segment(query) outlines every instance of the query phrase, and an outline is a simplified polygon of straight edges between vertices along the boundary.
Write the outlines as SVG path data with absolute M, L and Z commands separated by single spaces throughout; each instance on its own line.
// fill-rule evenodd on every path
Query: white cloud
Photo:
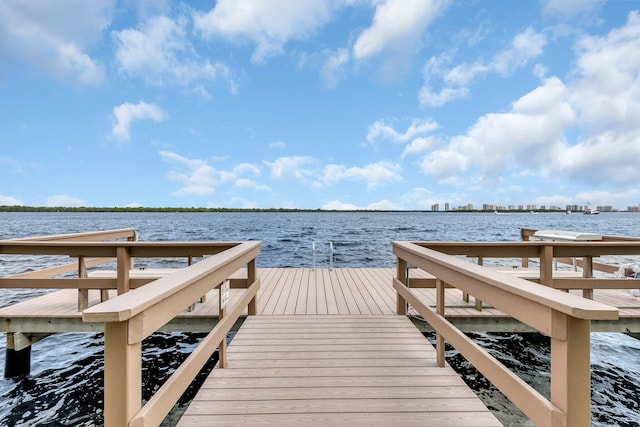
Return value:
M 438 128 L 438 124 L 430 118 L 426 118 L 424 119 L 414 119 L 405 132 L 403 133 L 397 131 L 392 127 L 381 120 L 377 121 L 369 127 L 367 138 L 368 142 L 374 142 L 378 140 L 388 140 L 395 143 L 404 143 L 418 136 L 432 131 Z
M 383 185 L 401 182 L 403 179 L 400 173 L 400 166 L 387 161 L 382 161 L 361 167 L 346 167 L 342 165 L 330 164 L 325 166 L 321 183 L 325 185 L 332 185 L 344 180 L 360 181 L 365 182 L 369 190 L 373 190 Z
M 556 77 L 545 78 L 541 85 L 514 102 L 509 112 L 487 114 L 479 118 L 464 135 L 456 135 L 423 158 L 421 165 L 423 173 L 433 176 L 442 181 L 462 183 L 469 177 L 468 172 L 476 172 L 480 180 L 503 180 L 510 171 L 519 176 L 539 176 L 556 180 L 568 178 L 572 184 L 582 183 L 594 188 L 606 188 L 611 200 L 626 200 L 615 195 L 631 192 L 637 185 L 637 160 L 640 156 L 640 47 L 640 13 L 631 11 L 625 25 L 598 36 L 583 36 L 576 45 L 576 67 L 568 73 L 567 83 Z M 592 193 L 581 198 L 582 202 L 608 199 L 601 194 Z
M 469 91 L 467 88 L 453 88 L 447 87 L 441 88 L 439 92 L 435 92 L 427 83 L 419 90 L 419 99 L 421 104 L 430 107 L 439 107 L 453 100 L 464 98 L 468 95 Z
M 238 197 L 233 197 L 223 205 L 229 207 L 245 209 L 255 209 L 260 208 L 260 205 L 255 201 L 242 198 Z M 215 205 L 211 203 L 208 203 L 209 207 L 220 207 L 219 203 Z
M 74 197 L 66 195 L 53 195 L 55 196 L 48 197 L 45 201 L 45 206 L 50 207 L 85 207 L 90 205 L 87 202 L 79 198 Z
M 252 41 L 257 46 L 251 58 L 255 63 L 263 63 L 268 57 L 282 53 L 286 43 L 292 40 L 301 40 L 305 39 L 330 20 L 333 9 L 338 3 L 331 0 L 301 1 L 277 0 L 219 0 L 214 7 L 207 13 L 197 13 L 194 17 L 195 28 L 208 38 L 218 36 L 235 41 L 244 39 Z
M 24 204 L 22 201 L 16 198 L 9 196 L 5 196 L 1 194 L 0 195 L 0 206 L 23 206 Z
M 254 189 L 260 191 L 271 191 L 270 187 L 257 181 L 245 178 L 239 178 L 234 183 L 236 187 L 243 188 L 247 188 Z
M 567 91 L 565 86 L 558 78 L 551 78 L 544 81 L 543 85 L 514 102 L 511 111 L 506 113 L 493 113 L 480 117 L 466 134 L 453 137 L 446 146 L 427 155 L 421 163 L 423 173 L 437 177 L 442 180 L 454 179 L 458 175 L 471 169 L 478 169 L 484 179 L 496 179 L 514 164 L 523 169 L 533 171 L 537 174 L 544 174 L 553 168 L 558 156 L 566 148 L 565 131 L 577 123 L 576 114 L 567 100 Z
M 471 163 L 469 158 L 464 152 L 460 152 L 461 144 L 451 145 L 446 148 L 434 151 L 424 158 L 420 164 L 422 172 L 427 175 L 433 176 L 444 182 L 448 182 L 467 170 Z
M 207 88 L 219 79 L 228 81 L 231 92 L 237 91 L 237 83 L 233 79 L 232 74 L 228 67 L 220 62 L 213 62 L 200 56 L 190 41 L 187 27 L 188 23 L 187 18 L 181 17 L 174 20 L 165 16 L 155 16 L 150 18 L 141 25 L 139 29 L 130 28 L 114 33 L 114 39 L 117 45 L 116 58 L 120 71 L 130 76 L 138 77 L 153 85 L 174 85 L 190 88 L 193 92 L 206 98 L 211 96 Z
M 626 25 L 601 37 L 583 37 L 577 47 L 579 56 L 576 70 L 579 77 L 572 87 L 573 91 L 572 100 L 587 126 L 594 132 L 621 131 L 637 129 L 640 118 L 640 12 L 630 12 Z
M 218 172 L 221 182 L 231 181 L 236 187 L 243 188 L 249 188 L 261 191 L 271 191 L 270 187 L 246 176 L 247 175 L 254 177 L 261 177 L 261 171 L 259 167 L 253 164 L 247 163 L 242 163 L 233 167 L 231 171 L 220 171 Z
M 439 138 L 432 136 L 429 137 L 420 137 L 416 138 L 409 144 L 405 148 L 402 154 L 401 158 L 404 158 L 409 155 L 413 154 L 417 154 L 425 152 L 439 144 Z
M 136 104 L 132 104 L 127 102 L 113 108 L 113 112 L 116 122 L 112 130 L 113 135 L 120 141 L 128 141 L 130 138 L 130 128 L 133 122 L 143 120 L 152 120 L 156 122 L 160 122 L 165 120 L 169 117 L 164 111 L 154 104 L 150 104 L 143 102 Z
M 285 143 L 282 141 L 275 141 L 271 143 L 270 142 L 269 147 L 274 148 L 281 149 L 286 147 L 286 143 Z
M 605 0 L 543 0 L 542 11 L 547 15 L 568 19 L 577 17 L 576 16 L 595 11 L 605 3 Z
M 570 91 L 570 101 L 577 111 L 582 125 L 589 132 L 575 144 L 567 149 L 558 162 L 560 168 L 573 179 L 595 185 L 602 183 L 627 189 L 637 185 L 637 160 L 640 156 L 640 86 L 640 13 L 631 11 L 625 25 L 601 36 L 584 36 L 577 45 L 578 59 L 573 81 L 568 84 Z
M 167 162 L 174 165 L 174 169 L 169 172 L 168 176 L 170 180 L 181 183 L 182 187 L 172 194 L 176 196 L 185 196 L 189 195 L 204 196 L 216 193 L 221 186 L 229 183 L 236 187 L 244 189 L 248 188 L 259 191 L 271 191 L 270 187 L 254 179 L 261 176 L 261 170 L 257 165 L 246 163 L 237 164 L 228 171 L 216 169 L 205 160 L 199 159 L 191 159 L 169 151 L 160 151 L 160 156 Z
M 350 58 L 349 52 L 346 48 L 341 48 L 329 53 L 325 64 L 321 67 L 320 74 L 326 87 L 332 89 L 336 87 L 340 76 L 344 71 L 344 68 Z
M 180 183 L 184 186 L 172 194 L 176 196 L 184 196 L 189 195 L 204 196 L 214 194 L 219 183 L 217 177 L 217 171 L 203 160 L 186 158 L 175 153 L 167 151 L 161 151 L 159 154 L 164 160 L 177 166 L 179 170 L 174 170 L 169 173 L 169 179 Z
M 264 164 L 270 168 L 271 172 L 271 177 L 274 179 L 284 179 L 288 178 L 303 179 L 312 175 L 313 171 L 307 167 L 315 163 L 315 159 L 308 156 L 293 156 L 291 157 L 281 157 L 272 162 L 264 161 Z
M 104 66 L 86 52 L 91 45 L 98 40 L 110 23 L 114 4 L 111 0 L 99 0 L 87 2 L 79 0 L 41 1 L 36 2 L 9 0 L 0 2 L 0 58 L 5 55 L 41 69 L 45 73 L 63 79 L 71 79 L 82 86 L 99 84 L 104 78 Z
M 439 203 L 440 201 L 429 189 L 419 188 L 413 188 L 399 196 L 399 201 L 395 201 L 387 199 L 372 202 L 365 205 L 358 205 L 337 200 L 327 201 L 320 208 L 324 210 L 413 210 L 417 209 L 424 210 L 430 210 L 433 203 Z
M 414 50 L 422 34 L 437 15 L 447 6 L 448 1 L 426 0 L 387 0 L 377 4 L 372 25 L 360 34 L 353 47 L 353 54 L 356 60 L 366 59 L 385 52 L 408 54 Z
M 338 200 L 334 200 L 324 203 L 321 207 L 321 209 L 326 210 L 341 210 L 350 211 L 359 210 L 363 210 L 366 208 L 349 203 L 345 203 Z
M 465 97 L 469 94 L 469 86 L 480 76 L 490 73 L 497 73 L 505 76 L 511 74 L 516 70 L 525 66 L 542 54 L 547 42 L 546 38 L 543 34 L 529 28 L 513 37 L 510 46 L 503 50 L 498 52 L 487 62 L 478 61 L 473 63 L 463 63 L 451 68 L 446 67 L 452 60 L 451 53 L 431 57 L 424 66 L 424 74 L 425 82 L 419 93 L 419 100 L 422 105 L 432 107 L 439 107 L 453 100 Z M 439 90 L 433 89 L 433 79 L 442 81 L 442 86 Z
M 619 187 L 631 188 L 638 185 L 638 160 L 640 156 L 640 128 L 638 131 L 621 134 L 613 132 L 602 133 L 582 141 L 563 152 L 557 163 L 560 170 L 575 180 L 587 183 L 593 186 L 597 186 L 602 183 Z
M 360 206 L 355 204 L 342 202 L 338 200 L 334 200 L 324 203 L 321 207 L 321 209 L 326 210 L 346 211 L 369 210 L 396 210 L 400 209 L 398 205 L 388 200 L 383 200 Z

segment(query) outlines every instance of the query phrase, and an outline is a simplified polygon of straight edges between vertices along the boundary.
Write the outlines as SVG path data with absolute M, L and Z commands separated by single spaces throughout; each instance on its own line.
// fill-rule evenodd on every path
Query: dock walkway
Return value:
M 259 276 L 262 282 L 258 295 L 257 315 L 395 315 L 396 293 L 392 286 L 395 268 L 339 268 L 331 270 L 324 268 L 258 268 Z M 43 333 L 68 332 L 101 332 L 104 325 L 82 322 L 82 313 L 77 310 L 77 290 L 64 289 L 0 309 L 0 332 Z M 506 332 L 523 332 L 531 329 L 485 302 L 481 311 L 477 310 L 473 301 L 465 302 L 459 289 L 448 289 L 445 297 L 446 317 L 463 331 Z M 594 292 L 594 300 L 619 308 L 621 318 L 617 321 L 592 321 L 592 331 L 640 332 L 640 298 L 632 296 L 628 290 L 599 289 Z M 208 332 L 218 320 L 218 290 L 212 290 L 204 303 L 197 303 L 191 311 L 184 311 L 160 330 L 166 331 Z M 435 289 L 426 288 L 417 290 L 430 307 L 436 307 Z M 230 304 L 234 304 L 241 298 L 242 290 L 232 288 Z M 89 296 L 89 306 L 99 303 L 99 291 L 90 291 Z M 426 273 L 412 270 L 411 278 L 426 278 Z M 171 271 L 146 271 L 161 278 Z M 426 323 L 417 323 L 420 327 L 430 328 Z M 234 276 L 241 276 L 246 273 L 239 271 Z M 416 311 L 410 310 L 409 314 L 416 315 Z
M 397 260 L 396 268 L 311 269 L 307 268 L 256 268 L 261 242 L 138 242 L 136 230 L 126 229 L 0 242 L 0 253 L 11 255 L 64 255 L 78 261 L 0 278 L 0 288 L 62 289 L 0 310 L 0 332 L 7 332 L 6 377 L 29 373 L 31 344 L 51 333 L 74 331 L 104 331 L 104 425 L 159 425 L 218 347 L 221 359 L 185 416 L 182 425 L 240 424 L 459 425 L 499 425 L 495 417 L 445 363 L 445 342 L 453 346 L 536 425 L 578 427 L 590 424 L 590 332 L 595 331 L 640 331 L 640 305 L 634 293 L 639 287 L 638 278 L 594 276 L 594 272 L 615 273 L 620 269 L 592 260 L 605 255 L 640 256 L 638 240 L 587 242 L 528 241 L 499 243 L 429 242 L 393 241 L 392 250 Z M 543 396 L 463 333 L 471 331 L 537 331 L 551 338 L 551 397 Z M 152 333 L 169 330 L 206 332 L 206 336 L 147 402 L 142 401 L 142 343 Z M 136 258 L 186 258 L 188 267 L 174 271 L 132 270 Z M 506 274 L 484 266 L 487 258 L 508 258 L 520 263 Z M 437 330 L 435 350 L 410 322 Z M 556 272 L 553 263 L 569 263 L 583 271 Z M 115 270 L 88 271 L 93 267 L 116 262 Z M 529 259 L 538 260 L 538 272 L 528 271 Z M 240 329 L 227 350 L 227 333 Z
M 305 315 L 249 316 L 227 349 L 227 368 L 213 370 L 180 421 L 178 426 L 211 425 L 396 425 L 497 426 L 502 425 L 449 366 L 437 367 L 435 350 L 404 315 Z

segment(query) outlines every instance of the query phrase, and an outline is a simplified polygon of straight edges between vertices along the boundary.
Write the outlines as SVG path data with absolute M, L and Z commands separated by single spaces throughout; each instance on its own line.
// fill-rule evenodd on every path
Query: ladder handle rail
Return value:
M 392 281 L 398 297 L 398 314 L 405 314 L 407 302 L 436 330 L 437 351 L 439 364 L 444 365 L 444 340 L 448 341 L 534 422 L 543 426 L 572 426 L 587 425 L 591 422 L 590 413 L 590 379 L 589 346 L 590 320 L 618 319 L 618 309 L 489 269 L 411 242 L 393 242 L 393 251 L 398 260 L 397 277 Z M 552 345 L 551 378 L 551 401 L 546 399 L 460 331 L 445 318 L 444 291 L 446 287 L 455 287 L 493 305 L 499 309 L 551 338 Z M 436 277 L 437 301 L 435 310 L 430 306 L 417 290 L 406 286 L 406 267 L 410 264 Z
M 312 262 L 312 269 L 315 270 L 316 266 L 317 253 L 318 254 L 324 255 L 328 255 L 329 259 L 329 270 L 331 271 L 333 270 L 334 262 L 334 246 L 332 241 L 329 242 L 329 253 L 317 252 L 316 242 L 312 240 L 312 251 L 313 255 Z

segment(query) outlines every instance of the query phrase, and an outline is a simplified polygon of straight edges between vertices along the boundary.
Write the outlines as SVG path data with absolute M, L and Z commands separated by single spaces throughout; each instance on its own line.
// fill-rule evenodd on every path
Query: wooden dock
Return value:
M 258 294 L 257 314 L 261 316 L 287 315 L 396 315 L 396 293 L 392 286 L 395 268 L 339 268 L 331 270 L 324 268 L 258 268 L 262 284 Z M 70 332 L 101 332 L 104 324 L 83 322 L 82 315 L 77 306 L 77 290 L 64 289 L 0 309 L 0 332 L 41 333 Z M 463 331 L 506 332 L 525 332 L 533 329 L 484 302 L 481 311 L 477 309 L 474 301 L 465 302 L 460 289 L 447 289 L 445 296 L 446 317 Z M 615 321 L 593 320 L 591 326 L 593 331 L 640 332 L 640 298 L 632 296 L 628 290 L 599 289 L 594 291 L 594 300 L 620 309 L 620 319 Z M 218 322 L 218 290 L 211 290 L 204 303 L 195 304 L 192 311 L 184 311 L 160 330 L 167 332 L 174 331 L 207 332 Z M 172 272 L 168 270 L 138 271 L 132 270 L 132 277 L 157 277 L 164 277 Z M 431 307 L 436 307 L 436 289 L 416 289 Z M 421 331 L 431 331 L 429 325 L 420 321 L 415 311 L 410 309 L 409 313 Z M 241 298 L 242 290 L 232 288 L 230 304 L 234 304 Z M 98 291 L 90 291 L 89 296 L 89 305 L 98 304 L 100 295 Z M 411 278 L 422 279 L 430 277 L 421 271 L 411 271 Z M 240 277 L 247 274 L 239 270 L 233 277 Z M 105 277 L 110 272 L 103 272 L 97 277 Z
M 63 255 L 78 258 L 78 262 L 0 278 L 1 287 L 55 289 L 61 290 L 0 309 L 0 332 L 7 332 L 7 361 L 12 358 L 10 374 L 28 373 L 31 344 L 49 333 L 77 331 L 105 332 L 104 425 L 158 425 L 218 347 L 221 361 L 186 413 L 181 425 L 241 424 L 458 425 L 496 425 L 500 424 L 445 362 L 445 341 L 453 346 L 537 425 L 582 427 L 590 422 L 589 336 L 592 331 L 640 331 L 640 300 L 630 292 L 639 287 L 639 279 L 593 276 L 594 268 L 612 274 L 612 267 L 593 262 L 593 258 L 609 254 L 640 255 L 638 241 L 481 243 L 441 242 L 393 242 L 397 268 L 256 268 L 261 242 L 137 242 L 135 233 L 128 229 L 89 234 L 92 239 L 128 239 L 116 242 L 87 240 L 88 235 L 62 235 L 50 240 L 17 240 L 1 242 L 0 254 Z M 551 397 L 543 396 L 467 337 L 464 331 L 537 331 L 551 338 Z M 142 342 L 155 331 L 207 332 L 197 347 L 145 404 L 141 397 Z M 132 270 L 134 258 L 185 257 L 189 266 L 174 271 Z M 540 260 L 537 271 L 515 268 L 506 273 L 482 266 L 485 258 L 521 259 L 524 268 L 531 258 Z M 553 260 L 567 260 L 582 268 L 582 272 L 556 272 Z M 435 350 L 410 321 L 421 328 L 437 330 Z M 116 271 L 88 270 L 93 266 L 116 260 Z M 228 349 L 225 336 L 240 328 Z
M 501 424 L 450 367 L 437 367 L 435 350 L 404 315 L 326 315 L 305 314 L 301 315 L 249 316 L 227 350 L 227 368 L 213 370 L 179 422 L 178 426 L 215 425 L 347 425 L 387 426 L 391 425 L 496 426 Z

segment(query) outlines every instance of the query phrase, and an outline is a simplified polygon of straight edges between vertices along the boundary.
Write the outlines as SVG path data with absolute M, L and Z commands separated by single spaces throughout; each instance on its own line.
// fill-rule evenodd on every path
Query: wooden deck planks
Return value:
M 228 368 L 213 370 L 180 421 L 179 426 L 206 425 L 424 425 L 494 426 L 501 425 L 451 368 L 436 367 L 434 349 L 405 316 L 387 315 L 308 315 L 304 316 L 252 316 L 248 318 L 228 348 Z
M 343 268 L 335 270 L 303 268 L 260 268 L 258 273 L 261 280 L 261 287 L 258 294 L 258 315 L 278 315 L 323 314 L 333 315 L 360 314 L 395 314 L 396 295 L 391 283 L 395 273 L 394 268 Z M 0 309 L 0 318 L 5 320 L 0 325 L 0 333 L 20 323 L 20 331 L 43 332 L 39 329 L 29 330 L 28 322 L 31 318 L 41 329 L 45 320 L 52 319 L 45 331 L 81 331 L 85 329 L 73 329 L 73 324 L 64 326 L 59 330 L 55 328 L 55 318 L 81 324 L 81 315 L 77 310 L 77 290 L 57 291 Z M 447 289 L 445 301 L 447 316 L 452 318 L 483 319 L 506 319 L 505 315 L 485 302 L 482 311 L 475 310 L 473 298 L 466 304 L 462 299 L 462 293 L 456 289 Z M 637 321 L 640 317 L 640 298 L 632 296 L 630 290 L 596 290 L 594 294 L 597 301 L 620 308 L 620 317 Z M 193 311 L 183 313 L 180 317 L 184 319 L 216 319 L 218 311 L 217 289 L 208 294 L 206 302 L 196 304 Z M 431 306 L 435 306 L 435 289 L 418 289 L 421 298 Z M 90 305 L 98 303 L 99 291 L 90 291 Z M 230 292 L 232 301 L 241 297 L 242 291 L 234 289 Z M 412 277 L 419 275 L 420 271 L 411 270 Z M 582 291 L 572 291 L 580 296 Z M 235 275 L 242 275 L 241 270 Z

